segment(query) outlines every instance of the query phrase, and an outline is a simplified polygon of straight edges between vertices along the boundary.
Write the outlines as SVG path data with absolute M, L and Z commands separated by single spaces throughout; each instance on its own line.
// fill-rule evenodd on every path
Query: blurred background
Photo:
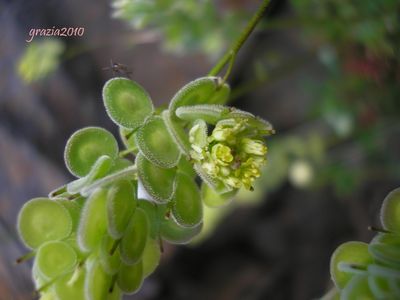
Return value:
M 269 162 L 254 192 L 240 193 L 230 206 L 219 209 L 206 209 L 205 231 L 191 246 L 166 246 L 159 269 L 144 284 L 140 292 L 125 299 L 219 299 L 317 299 L 330 290 L 329 265 L 330 255 L 339 244 L 348 240 L 368 241 L 373 234 L 367 230 L 368 225 L 377 225 L 380 205 L 387 193 L 400 185 L 400 1 L 393 0 L 274 0 L 271 4 L 261 24 L 242 49 L 231 74 L 232 96 L 229 104 L 263 117 L 274 125 L 277 134 L 268 138 Z M 95 1 L 61 0 L 0 0 L 0 299 L 34 299 L 29 263 L 16 266 L 14 260 L 27 251 L 17 239 L 15 226 L 17 213 L 24 202 L 34 197 L 47 195 L 49 191 L 72 179 L 64 166 L 63 149 L 68 136 L 79 128 L 90 125 L 103 126 L 117 135 L 117 129 L 107 117 L 101 100 L 101 89 L 106 80 L 115 76 L 109 68 L 111 62 L 122 64 L 132 72 L 131 77 L 147 89 L 156 105 L 166 105 L 179 88 L 189 81 L 205 75 L 238 35 L 262 1 L 250 0 L 99 0 Z M 36 37 L 28 44 L 30 28 L 49 28 L 84 27 L 83 37 Z

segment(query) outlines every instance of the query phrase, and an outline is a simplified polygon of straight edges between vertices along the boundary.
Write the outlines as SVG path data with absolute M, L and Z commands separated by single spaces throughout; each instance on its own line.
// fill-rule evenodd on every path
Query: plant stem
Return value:
M 215 76 L 227 65 L 230 60 L 234 60 L 238 52 L 242 46 L 248 38 L 258 23 L 261 19 L 267 8 L 271 0 L 263 0 L 261 5 L 255 14 L 249 22 L 244 30 L 241 34 L 238 39 L 234 44 L 232 48 L 227 51 L 225 55 L 221 58 L 208 74 L 210 76 Z M 228 71 L 225 77 L 227 78 L 229 75 Z
M 123 150 L 119 152 L 119 157 L 124 157 L 131 153 L 133 153 L 136 149 L 137 151 L 137 147 L 133 147 L 131 148 L 130 148 Z
M 32 258 L 33 256 L 34 258 L 35 252 L 33 251 L 31 252 L 30 252 L 22 256 L 17 259 L 16 260 L 16 264 L 19 264 L 28 260 Z
M 94 182 L 90 185 L 84 188 L 80 192 L 82 196 L 87 196 L 93 191 L 98 188 L 116 181 L 121 179 L 128 178 L 133 176 L 137 174 L 137 169 L 136 165 L 132 165 L 132 166 L 126 168 L 107 176 L 100 179 Z

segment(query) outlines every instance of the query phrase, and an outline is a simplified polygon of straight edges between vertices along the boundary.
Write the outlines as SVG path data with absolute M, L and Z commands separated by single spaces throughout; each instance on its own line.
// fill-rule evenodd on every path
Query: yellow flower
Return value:
M 267 147 L 257 134 L 254 134 L 254 128 L 247 123 L 245 119 L 224 119 L 217 123 L 211 135 L 207 139 L 206 127 L 203 123 L 197 122 L 191 129 L 189 134 L 192 149 L 191 154 L 192 159 L 198 162 L 207 175 L 231 189 L 238 189 L 243 187 L 252 191 L 254 180 L 261 176 L 261 168 L 265 164 L 266 160 Z
M 216 163 L 223 166 L 227 166 L 233 159 L 233 157 L 231 153 L 231 149 L 227 146 L 224 145 L 220 143 L 218 143 L 212 147 L 211 153 L 212 157 Z

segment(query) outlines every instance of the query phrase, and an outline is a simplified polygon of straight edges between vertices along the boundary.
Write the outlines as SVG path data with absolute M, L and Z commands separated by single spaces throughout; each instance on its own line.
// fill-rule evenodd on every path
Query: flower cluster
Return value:
M 252 127 L 247 118 L 231 118 L 218 121 L 210 136 L 207 136 L 207 125 L 202 121 L 197 121 L 191 129 L 189 133 L 189 138 L 192 150 L 190 152 L 191 158 L 198 163 L 208 176 L 215 180 L 220 180 L 226 186 L 231 189 L 238 189 L 244 187 L 252 191 L 254 180 L 261 175 L 260 169 L 266 162 L 267 147 L 256 129 Z

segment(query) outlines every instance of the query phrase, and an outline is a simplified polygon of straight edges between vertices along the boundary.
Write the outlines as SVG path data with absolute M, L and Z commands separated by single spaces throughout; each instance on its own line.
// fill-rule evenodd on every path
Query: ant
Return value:
M 127 77 L 130 79 L 131 79 L 131 75 L 133 74 L 127 66 L 120 63 L 114 62 L 111 59 L 110 62 L 110 67 L 106 67 L 102 69 L 105 70 L 110 70 L 112 71 L 114 76 L 118 75 L 122 75 Z

